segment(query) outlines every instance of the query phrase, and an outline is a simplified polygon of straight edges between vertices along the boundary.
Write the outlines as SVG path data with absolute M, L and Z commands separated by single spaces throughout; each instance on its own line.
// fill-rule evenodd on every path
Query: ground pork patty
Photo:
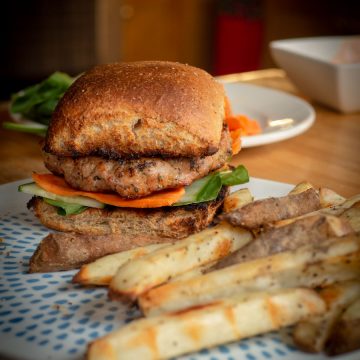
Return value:
M 67 157 L 61 157 L 44 152 L 44 161 L 47 168 L 53 173 L 64 176 L 66 182 L 76 189 L 81 189 L 86 191 L 103 192 L 115 192 L 125 198 L 136 198 L 145 196 L 157 191 L 188 185 L 212 171 L 223 166 L 231 155 L 231 143 L 228 131 L 224 128 L 222 135 L 219 151 L 213 155 L 199 158 L 142 158 L 122 161 L 105 159 L 100 157 L 81 157 L 77 158 Z
M 55 230 L 90 235 L 106 235 L 121 234 L 125 236 L 142 236 L 164 238 L 180 239 L 197 232 L 208 226 L 212 221 L 216 213 L 223 203 L 225 197 L 229 191 L 227 187 L 223 187 L 218 196 L 215 200 L 197 204 L 172 207 L 166 207 L 151 209 L 143 209 L 108 207 L 104 209 L 89 208 L 80 214 L 64 216 L 58 214 L 56 207 L 48 204 L 39 197 L 33 197 L 29 203 L 28 206 L 33 208 L 35 214 L 40 220 L 43 225 Z

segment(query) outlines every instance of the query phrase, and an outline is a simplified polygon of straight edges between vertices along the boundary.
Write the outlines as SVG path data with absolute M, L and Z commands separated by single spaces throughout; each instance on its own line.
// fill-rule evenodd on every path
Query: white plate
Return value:
M 311 127 L 315 119 L 315 112 L 312 106 L 305 101 L 297 97 L 284 92 L 264 87 L 238 82 L 232 83 L 224 83 L 225 89 L 230 101 L 232 108 L 234 114 L 244 114 L 258 121 L 262 129 L 262 133 L 258 135 L 242 137 L 242 147 L 245 148 L 268 144 L 288 139 L 301 134 Z
M 71 279 L 75 271 L 39 274 L 26 274 L 28 261 L 40 240 L 50 231 L 39 224 L 38 220 L 26 209 L 26 202 L 30 196 L 17 192 L 17 186 L 28 181 L 24 180 L 0 186 L 0 236 L 3 240 L 0 246 L 0 358 L 7 356 L 13 359 L 30 360 L 54 359 L 68 360 L 82 359 L 88 342 L 113 330 L 140 315 L 137 310 L 107 299 L 106 288 L 85 288 L 71 283 Z M 315 360 L 324 359 L 325 355 L 310 355 L 302 353 L 284 341 L 284 337 L 275 332 L 230 344 L 223 345 L 181 357 L 184 360 L 229 360 L 234 359 L 255 360 L 283 359 L 302 360 Z M 253 178 L 247 185 L 256 198 L 285 195 L 292 187 L 291 185 Z M 335 358 L 341 360 L 360 359 L 360 351 Z

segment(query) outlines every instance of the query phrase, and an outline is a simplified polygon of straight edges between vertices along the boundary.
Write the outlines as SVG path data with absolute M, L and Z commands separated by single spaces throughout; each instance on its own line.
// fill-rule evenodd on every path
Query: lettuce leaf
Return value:
M 249 181 L 249 176 L 247 170 L 243 165 L 240 165 L 231 171 L 224 171 L 219 173 L 221 179 L 222 185 L 232 186 L 245 183 Z
M 210 174 L 205 177 L 194 182 L 190 185 L 185 188 L 185 193 L 183 197 L 176 203 L 171 206 L 179 206 L 210 201 L 216 199 L 223 185 L 224 186 L 232 186 L 241 184 L 245 183 L 249 181 L 249 176 L 247 170 L 243 165 L 239 165 L 239 166 L 232 170 L 219 172 L 215 172 Z
M 16 114 L 20 114 L 25 118 L 38 122 L 45 125 L 48 125 L 52 114 L 58 102 L 65 92 L 75 79 L 70 76 L 61 72 L 55 72 L 42 82 L 26 88 L 13 95 L 12 97 L 10 109 L 11 113 Z

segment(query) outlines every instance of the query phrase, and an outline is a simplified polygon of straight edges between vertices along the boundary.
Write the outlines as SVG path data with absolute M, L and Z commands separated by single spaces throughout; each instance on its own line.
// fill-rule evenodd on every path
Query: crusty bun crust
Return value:
M 144 62 L 118 63 L 96 66 L 76 80 L 60 101 L 53 115 L 46 140 L 45 151 L 62 156 L 81 156 L 96 155 L 112 158 L 127 158 L 145 156 L 158 156 L 169 157 L 186 156 L 190 157 L 210 155 L 218 151 L 224 116 L 224 88 L 205 71 L 191 66 L 172 62 L 154 61 L 142 61 Z
M 42 272 L 49 272 L 75 269 L 85 264 L 107 255 L 132 249 L 138 247 L 152 244 L 170 242 L 174 239 L 161 238 L 141 235 L 142 236 L 128 236 L 119 234 L 95 236 L 97 235 L 87 235 L 67 232 L 65 233 L 51 233 L 44 238 L 40 243 L 31 258 L 29 264 L 29 273 Z
M 89 208 L 80 214 L 64 216 L 58 215 L 56 207 L 48 204 L 38 197 L 34 197 L 29 204 L 33 209 L 36 216 L 40 219 L 41 223 L 47 227 L 55 230 L 90 235 L 108 235 L 119 234 L 125 236 L 145 236 L 150 237 L 180 239 L 188 236 L 193 233 L 197 232 L 208 226 L 212 221 L 217 211 L 223 203 L 224 199 L 228 192 L 227 188 L 223 187 L 216 200 L 197 204 L 173 207 L 166 207 L 154 209 L 107 208 L 101 209 Z

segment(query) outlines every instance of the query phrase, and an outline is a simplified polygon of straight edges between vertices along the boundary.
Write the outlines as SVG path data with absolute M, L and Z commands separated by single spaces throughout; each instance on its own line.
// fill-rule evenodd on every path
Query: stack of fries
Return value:
M 332 356 L 360 348 L 360 195 L 347 199 L 326 188 L 316 190 L 310 183 L 300 183 L 287 196 L 254 201 L 249 191 L 245 189 L 232 193 L 225 201 L 223 213 L 219 217 L 219 224 L 172 244 L 153 245 L 107 256 L 82 267 L 74 278 L 74 282 L 86 285 L 107 285 L 110 298 L 136 302 L 145 316 L 126 325 L 118 330 L 92 342 L 88 347 L 87 360 L 121 359 L 165 359 L 209 347 L 242 339 L 293 325 L 293 342 L 306 352 L 324 352 Z

